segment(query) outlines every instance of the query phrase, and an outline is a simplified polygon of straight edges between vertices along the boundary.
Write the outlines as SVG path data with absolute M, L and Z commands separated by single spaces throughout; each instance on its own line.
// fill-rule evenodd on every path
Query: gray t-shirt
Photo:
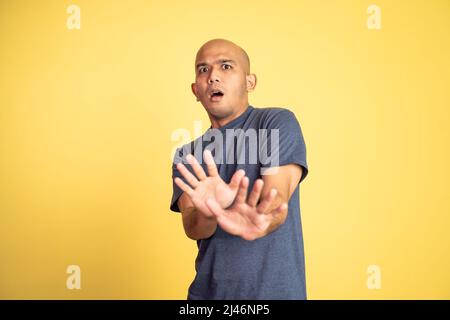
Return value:
M 218 226 L 215 233 L 209 238 L 197 241 L 199 251 L 195 262 L 196 276 L 189 288 L 187 299 L 306 299 L 305 268 L 302 229 L 300 216 L 299 183 L 288 202 L 288 215 L 285 223 L 267 236 L 251 241 L 229 234 Z M 256 179 L 261 178 L 262 169 L 277 165 L 298 164 L 303 168 L 302 181 L 307 175 L 306 149 L 300 126 L 295 116 L 291 111 L 281 108 L 254 108 L 250 105 L 243 114 L 226 125 L 218 129 L 209 129 L 200 137 L 176 151 L 172 170 L 173 178 L 179 177 L 186 182 L 176 168 L 176 164 L 181 160 L 192 173 L 192 168 L 186 163 L 185 156 L 192 152 L 207 173 L 206 166 L 202 160 L 202 151 L 216 142 L 213 152 L 221 178 L 228 183 L 237 169 L 244 169 L 249 180 L 249 193 Z M 246 138 L 241 134 L 252 131 L 260 132 L 276 132 L 279 138 L 279 148 L 270 149 L 275 140 L 271 140 L 272 136 L 266 135 L 267 139 L 257 134 L 257 143 L 251 140 L 252 135 L 248 134 Z M 183 191 L 173 182 L 173 193 L 170 210 L 180 212 L 177 202 Z M 259 153 L 264 149 L 267 154 L 277 156 L 277 161 L 268 161 L 269 157 L 258 157 L 256 162 L 252 156 L 256 144 Z M 217 134 L 224 134 L 222 150 L 217 142 L 222 138 Z M 245 150 L 245 161 L 240 158 Z M 244 137 L 241 141 L 236 137 Z

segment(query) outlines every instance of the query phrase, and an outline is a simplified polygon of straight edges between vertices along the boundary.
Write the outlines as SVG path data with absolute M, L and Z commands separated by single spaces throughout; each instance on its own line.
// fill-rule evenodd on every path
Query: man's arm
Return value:
M 186 159 L 193 169 L 193 174 L 181 163 L 177 164 L 176 168 L 184 178 L 186 182 L 178 177 L 174 177 L 174 182 L 183 192 L 177 202 L 179 208 L 182 214 L 184 230 L 188 237 L 195 240 L 203 239 L 211 237 L 214 233 L 217 226 L 217 222 L 213 213 L 207 207 L 205 200 L 211 197 L 215 198 L 224 207 L 231 205 L 239 188 L 239 184 L 245 173 L 243 170 L 236 171 L 228 184 L 223 181 L 218 172 L 213 156 L 209 150 L 204 150 L 204 158 L 209 176 L 207 176 L 200 164 L 193 155 L 187 155 Z
M 262 176 L 264 183 L 262 194 L 262 199 L 273 189 L 277 190 L 276 196 L 271 206 L 266 210 L 265 214 L 270 213 L 277 208 L 283 203 L 288 203 L 301 178 L 303 171 L 302 167 L 296 164 L 290 164 L 279 167 L 268 169 L 267 174 Z M 267 229 L 265 234 L 267 234 L 277 229 L 280 225 L 284 223 L 287 217 L 288 209 L 280 215 L 274 215 L 274 218 Z M 272 169 L 275 174 L 269 174 Z
M 178 201 L 178 205 L 182 214 L 183 226 L 186 234 L 190 239 L 195 240 L 205 239 L 211 237 L 214 233 L 217 227 L 217 222 L 215 217 L 213 216 L 208 217 L 198 212 L 193 203 L 187 194 L 183 192 Z
M 273 173 L 255 181 L 251 193 L 247 196 L 249 180 L 246 176 L 242 180 L 234 204 L 229 208 L 223 209 L 215 199 L 211 198 L 207 199 L 206 203 L 211 212 L 216 216 L 217 222 L 221 228 L 233 235 L 239 236 L 246 240 L 254 240 L 265 236 L 278 228 L 286 219 L 288 211 L 288 202 L 292 194 L 300 180 L 302 172 L 302 168 L 295 164 L 291 164 L 271 169 Z

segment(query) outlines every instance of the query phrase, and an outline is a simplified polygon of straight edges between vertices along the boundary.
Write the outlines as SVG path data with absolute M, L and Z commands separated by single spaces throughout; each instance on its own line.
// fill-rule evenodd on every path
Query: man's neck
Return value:
M 210 116 L 211 126 L 211 128 L 215 128 L 214 129 L 222 127 L 226 125 L 240 116 L 248 109 L 249 105 L 248 102 L 244 107 L 240 108 L 237 112 L 225 118 L 221 119 L 215 119 Z

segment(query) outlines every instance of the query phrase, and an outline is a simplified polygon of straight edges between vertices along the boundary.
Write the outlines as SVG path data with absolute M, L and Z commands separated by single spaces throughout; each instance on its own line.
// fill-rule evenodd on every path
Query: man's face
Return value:
M 253 75 L 248 75 L 249 69 L 248 63 L 241 49 L 231 43 L 219 41 L 213 41 L 203 46 L 199 51 L 196 58 L 196 79 L 192 86 L 192 91 L 205 108 L 209 114 L 218 119 L 222 119 L 227 117 L 240 110 L 248 105 L 248 91 L 253 90 L 254 84 L 252 84 Z

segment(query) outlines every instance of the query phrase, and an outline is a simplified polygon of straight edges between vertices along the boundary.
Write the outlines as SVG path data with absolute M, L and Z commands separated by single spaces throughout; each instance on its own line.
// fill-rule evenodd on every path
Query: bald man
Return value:
M 205 109 L 212 125 L 202 136 L 178 149 L 175 154 L 173 169 L 173 194 L 170 207 L 172 211 L 181 212 L 183 225 L 186 235 L 197 242 L 199 251 L 196 261 L 196 276 L 188 291 L 188 299 L 306 299 L 306 293 L 303 240 L 300 215 L 299 192 L 300 183 L 307 175 L 306 149 L 300 126 L 294 114 L 284 108 L 255 108 L 248 103 L 248 93 L 256 89 L 257 77 L 250 72 L 250 59 L 242 48 L 230 41 L 222 39 L 214 39 L 203 44 L 197 53 L 195 61 L 195 82 L 191 86 L 193 94 Z

